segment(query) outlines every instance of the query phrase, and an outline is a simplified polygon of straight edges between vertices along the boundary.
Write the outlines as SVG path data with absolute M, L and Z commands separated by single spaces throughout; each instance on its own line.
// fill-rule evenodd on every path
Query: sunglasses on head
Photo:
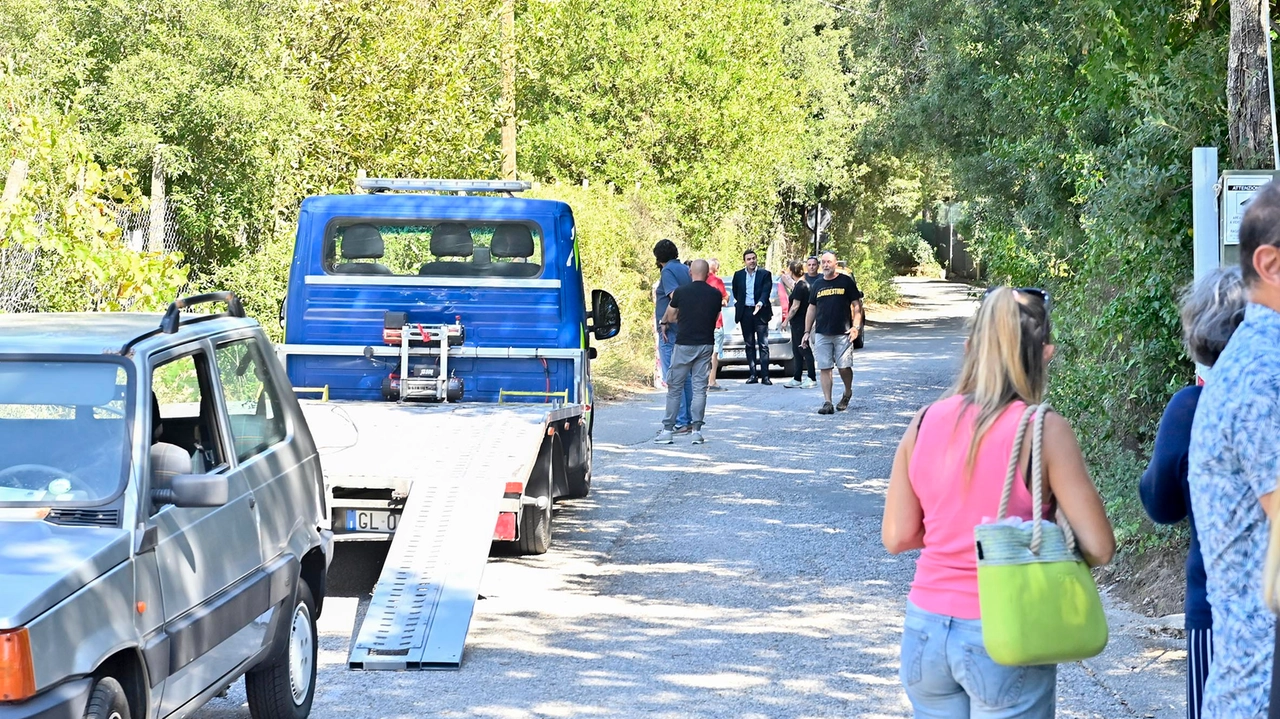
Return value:
M 1012 288 L 1017 293 L 1025 293 L 1039 298 L 1045 306 L 1047 316 L 1051 309 L 1051 301 L 1049 292 L 1041 288 L 1029 287 Z M 999 287 L 990 287 L 984 293 L 983 300 Z

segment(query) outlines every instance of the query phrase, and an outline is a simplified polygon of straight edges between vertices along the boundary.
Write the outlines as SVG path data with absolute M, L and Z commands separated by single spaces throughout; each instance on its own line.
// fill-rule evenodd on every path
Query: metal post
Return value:
M 442 403 L 448 404 L 448 396 L 449 378 L 448 373 L 449 333 L 449 329 L 447 325 L 441 325 L 440 330 L 440 375 L 437 379 L 437 390 L 442 398 Z
M 1219 266 L 1221 259 L 1221 247 L 1219 235 L 1219 219 L 1217 191 L 1216 187 L 1219 175 L 1218 162 L 1218 151 L 1216 147 L 1196 147 L 1192 153 L 1193 233 L 1193 276 L 1196 281 Z M 1196 374 L 1203 378 L 1208 371 L 1207 367 L 1197 365 Z
M 1271 130 L 1273 150 L 1273 168 L 1280 171 L 1280 140 L 1277 133 L 1276 118 L 1276 107 L 1274 85 L 1274 70 L 1270 32 L 1269 4 L 1271 0 L 1260 0 L 1260 21 L 1265 39 L 1266 47 L 1268 74 L 1268 84 Z
M 1219 176 L 1218 153 L 1217 147 L 1196 147 L 1192 153 L 1193 233 L 1193 276 L 1197 280 L 1220 265 L 1220 250 L 1218 203 L 1216 185 Z
M 947 213 L 947 217 L 949 232 L 949 244 L 948 263 L 946 273 L 948 277 L 954 276 L 954 212 L 951 203 L 947 203 L 944 208 Z
M 814 256 L 820 256 L 821 248 L 821 231 L 822 203 L 818 202 L 816 207 L 813 230 L 814 236 Z
M 516 179 L 516 112 L 515 89 L 516 58 L 515 15 L 515 0 L 504 0 L 502 27 L 503 41 L 502 68 L 502 110 L 505 118 L 502 133 L 503 174 L 506 179 Z

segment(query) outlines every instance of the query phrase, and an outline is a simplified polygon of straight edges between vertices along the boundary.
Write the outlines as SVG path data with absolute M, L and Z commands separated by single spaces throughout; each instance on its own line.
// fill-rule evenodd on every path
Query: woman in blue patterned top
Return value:
M 1194 515 L 1191 506 L 1187 459 L 1193 419 L 1202 388 L 1194 384 L 1177 392 L 1167 406 L 1160 423 L 1150 463 L 1140 482 L 1140 495 L 1147 513 L 1156 523 L 1173 524 L 1187 518 L 1190 526 L 1190 546 L 1186 563 L 1185 623 L 1187 635 L 1187 717 L 1199 719 L 1204 689 L 1211 661 L 1212 617 L 1205 586 L 1205 572 Z M 1242 319 L 1246 298 L 1239 267 L 1218 268 L 1194 284 L 1184 298 L 1181 316 L 1186 346 L 1192 360 L 1207 367 L 1213 366 Z

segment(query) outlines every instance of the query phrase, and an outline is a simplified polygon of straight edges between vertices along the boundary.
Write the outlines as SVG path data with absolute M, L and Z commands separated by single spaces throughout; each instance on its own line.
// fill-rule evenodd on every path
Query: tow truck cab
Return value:
M 560 401 L 584 404 L 589 419 L 591 400 L 589 333 L 603 339 L 617 333 L 617 305 L 607 293 L 595 291 L 593 301 L 598 316 L 609 315 L 609 321 L 591 328 L 571 208 L 563 202 L 509 197 L 379 193 L 313 197 L 303 202 L 284 316 L 286 346 L 309 345 L 323 353 L 326 346 L 366 346 L 378 349 L 374 358 L 347 353 L 289 355 L 286 370 L 296 386 L 327 387 L 330 398 L 383 401 L 385 380 L 396 371 L 396 348 L 383 341 L 390 316 L 410 327 L 461 324 L 464 333 L 462 352 L 449 352 L 447 372 L 462 381 L 462 402 Z M 429 374 L 439 366 L 439 357 L 410 360 L 410 372 Z

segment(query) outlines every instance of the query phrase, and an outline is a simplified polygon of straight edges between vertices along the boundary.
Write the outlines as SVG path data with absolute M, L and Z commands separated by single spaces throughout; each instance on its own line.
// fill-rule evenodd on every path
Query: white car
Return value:
M 774 282 L 769 297 L 774 312 L 768 326 L 769 361 L 771 365 L 781 365 L 785 375 L 790 376 L 794 373 L 794 359 L 789 326 L 781 325 L 782 312 L 779 297 L 778 283 Z M 730 304 L 722 309 L 722 313 L 725 335 L 723 347 L 718 356 L 721 369 L 747 364 L 746 349 L 742 334 L 734 319 L 735 309 L 731 299 Z

